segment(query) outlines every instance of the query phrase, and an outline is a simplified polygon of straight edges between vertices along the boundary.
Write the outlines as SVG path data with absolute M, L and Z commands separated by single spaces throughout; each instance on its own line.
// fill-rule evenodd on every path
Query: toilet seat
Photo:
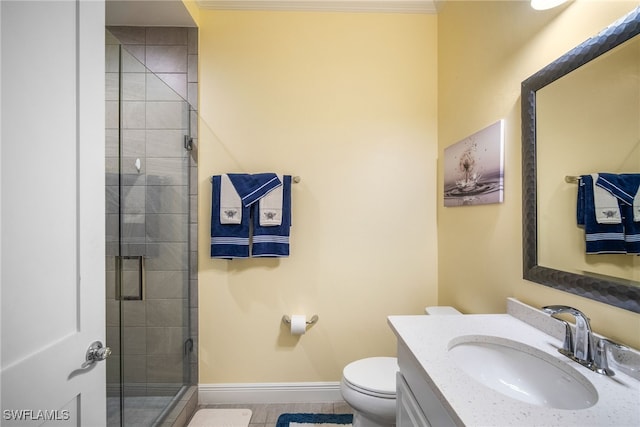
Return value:
M 396 373 L 398 370 L 397 359 L 393 357 L 372 357 L 354 361 L 347 365 L 343 371 L 343 379 L 348 386 L 361 393 L 378 398 L 395 399 L 396 395 Z

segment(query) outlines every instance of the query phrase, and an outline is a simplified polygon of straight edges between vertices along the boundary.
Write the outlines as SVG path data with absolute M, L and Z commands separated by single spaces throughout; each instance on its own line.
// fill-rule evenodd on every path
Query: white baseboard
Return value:
M 200 405 L 215 404 L 254 403 L 258 404 L 271 403 L 309 403 L 338 402 L 343 400 L 341 395 L 339 382 L 298 382 L 294 383 L 252 383 L 198 384 L 198 400 Z

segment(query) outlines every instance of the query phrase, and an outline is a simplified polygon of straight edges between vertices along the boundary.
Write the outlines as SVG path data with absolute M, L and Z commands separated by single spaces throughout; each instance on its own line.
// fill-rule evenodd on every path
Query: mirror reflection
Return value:
M 619 173 L 640 173 L 640 37 L 635 37 L 600 56 L 536 92 L 537 179 L 538 187 L 537 209 L 538 213 L 538 265 L 578 274 L 606 276 L 627 281 L 636 286 L 640 286 L 640 257 L 632 255 L 585 255 L 585 231 L 576 224 L 576 199 L 578 183 L 567 183 L 565 177 L 602 172 Z
M 630 13 L 523 81 L 521 102 L 522 124 L 523 274 L 524 279 L 635 312 L 640 313 L 640 258 L 632 255 L 586 255 L 586 238 L 583 229 L 578 227 L 576 211 L 578 187 L 576 183 L 567 183 L 564 177 L 603 172 L 615 173 L 640 173 L 640 72 L 640 6 Z

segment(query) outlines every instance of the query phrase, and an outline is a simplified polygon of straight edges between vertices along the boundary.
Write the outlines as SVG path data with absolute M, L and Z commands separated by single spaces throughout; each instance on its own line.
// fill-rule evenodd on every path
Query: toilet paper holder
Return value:
M 307 326 L 309 326 L 315 324 L 319 320 L 319 316 L 317 315 L 313 315 L 310 319 L 306 321 Z M 291 320 L 290 316 L 286 315 L 283 315 L 282 320 L 283 323 L 287 324 L 291 324 Z

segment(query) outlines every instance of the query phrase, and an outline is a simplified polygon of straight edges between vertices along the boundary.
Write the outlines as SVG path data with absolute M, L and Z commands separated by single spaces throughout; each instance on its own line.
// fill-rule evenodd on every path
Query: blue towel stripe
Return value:
M 274 189 L 280 186 L 281 184 L 279 180 L 276 176 L 253 191 L 246 195 L 241 198 L 245 205 L 248 206 L 254 203 Z

